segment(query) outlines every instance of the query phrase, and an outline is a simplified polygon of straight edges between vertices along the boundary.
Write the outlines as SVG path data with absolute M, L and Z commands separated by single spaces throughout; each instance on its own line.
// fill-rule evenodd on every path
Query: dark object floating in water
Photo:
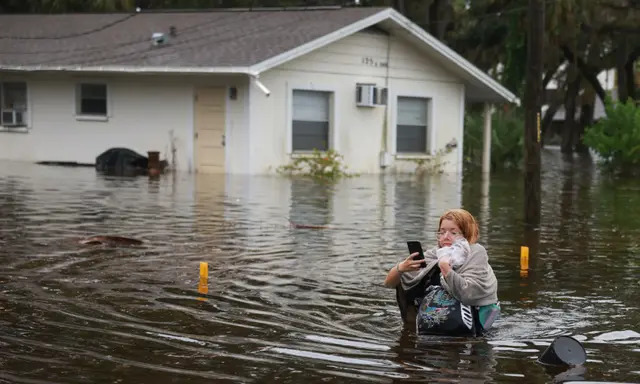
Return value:
M 99 172 L 110 175 L 127 176 L 146 175 L 149 171 L 149 159 L 128 148 L 111 148 L 96 157 L 95 169 Z M 167 164 L 166 159 L 159 162 L 160 171 L 164 170 Z
M 294 223 L 294 222 L 287 218 L 288 222 L 289 220 L 290 226 L 291 228 L 302 229 L 329 229 L 329 227 L 324 225 L 310 225 Z
M 115 236 L 92 236 L 79 240 L 78 242 L 83 245 L 121 245 L 125 246 L 138 245 L 142 245 L 144 242 L 138 239 L 125 237 Z
M 584 348 L 575 338 L 568 336 L 558 336 L 537 360 L 543 364 L 554 365 L 564 365 L 575 366 L 584 364 L 586 360 L 586 353 Z
M 83 163 L 68 161 L 39 161 L 35 164 L 44 165 L 58 166 L 69 167 L 93 167 L 96 165 L 92 163 Z

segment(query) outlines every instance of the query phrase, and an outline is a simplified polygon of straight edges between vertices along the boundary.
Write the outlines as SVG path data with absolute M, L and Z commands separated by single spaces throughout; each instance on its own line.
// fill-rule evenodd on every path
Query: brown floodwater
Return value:
M 488 182 L 477 176 L 359 176 L 330 186 L 276 176 L 214 176 L 185 174 L 165 175 L 157 179 L 104 176 L 89 168 L 68 168 L 9 162 L 0 162 L 0 383 L 337 383 L 484 382 L 542 383 L 566 381 L 640 382 L 640 180 L 616 179 L 601 174 L 590 162 L 575 158 L 567 161 L 555 150 L 543 150 L 541 225 L 531 229 L 523 223 L 523 178 L 518 173 L 494 173 Z M 434 243 L 439 215 L 447 208 L 461 206 L 475 214 L 499 284 L 502 313 L 493 332 L 482 338 L 418 337 L 401 322 L 393 291 L 381 286 L 387 270 L 407 255 L 406 241 L 417 239 L 427 246 Z M 536 361 L 556 336 L 569 335 L 579 340 L 587 351 L 587 363 L 576 368 L 543 366 Z M 145 244 L 128 246 L 79 244 L 78 239 L 95 235 L 129 236 L 143 240 Z M 528 273 L 520 272 L 520 245 L 531 246 Z M 200 263 L 208 263 L 208 279 L 199 280 Z

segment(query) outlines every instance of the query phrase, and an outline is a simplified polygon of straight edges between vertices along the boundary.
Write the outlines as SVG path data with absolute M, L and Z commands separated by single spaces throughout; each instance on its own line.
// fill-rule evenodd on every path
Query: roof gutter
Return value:
M 249 74 L 249 75 L 253 80 L 256 85 L 266 96 L 267 97 L 269 97 L 271 93 L 269 89 L 259 80 L 259 76 L 260 74 L 256 72 L 254 72 Z
M 121 66 L 45 66 L 41 65 L 29 66 L 12 66 L 0 65 L 0 70 L 8 71 L 29 72 L 68 72 L 85 73 L 89 72 L 96 73 L 119 73 L 134 74 L 132 73 L 165 74 L 246 74 L 252 79 L 257 87 L 269 98 L 271 92 L 259 79 L 260 73 L 249 69 L 248 67 L 212 67 L 208 68 L 196 67 L 143 67 Z

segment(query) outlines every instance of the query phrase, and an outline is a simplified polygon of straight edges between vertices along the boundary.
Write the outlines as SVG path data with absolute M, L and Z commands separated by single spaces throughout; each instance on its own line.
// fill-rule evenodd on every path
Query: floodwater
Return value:
M 556 150 L 543 150 L 542 219 L 540 227 L 530 231 L 523 223 L 523 184 L 521 174 L 493 174 L 489 183 L 477 177 L 360 176 L 327 186 L 281 177 L 166 175 L 158 179 L 101 176 L 90 168 L 66 168 L 7 162 L 0 163 L 0 383 L 334 383 L 485 382 L 542 383 L 567 381 L 640 382 L 640 180 L 614 180 L 599 173 L 592 164 L 579 159 L 563 160 Z M 503 312 L 493 332 L 482 339 L 418 337 L 402 325 L 393 290 L 381 286 L 387 270 L 407 255 L 406 240 L 417 239 L 433 245 L 439 216 L 445 208 L 461 206 L 475 213 L 496 275 Z M 560 334 L 576 337 L 587 350 L 587 363 L 577 367 L 547 367 L 535 361 Z M 78 245 L 78 238 L 100 234 L 130 236 L 145 240 L 144 246 Z M 528 273 L 520 272 L 520 245 L 532 247 Z M 208 279 L 199 280 L 200 262 L 208 262 Z M 290 221 L 316 228 L 291 226 Z

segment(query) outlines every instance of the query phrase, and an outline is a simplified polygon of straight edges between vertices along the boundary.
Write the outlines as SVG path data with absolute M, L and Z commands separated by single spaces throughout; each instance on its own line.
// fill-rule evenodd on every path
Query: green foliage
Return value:
M 584 143 L 598 153 L 605 168 L 616 173 L 640 173 L 640 109 L 633 100 L 628 99 L 626 103 L 614 102 L 607 97 L 605 104 L 606 117 L 587 129 L 583 138 Z
M 523 149 L 524 137 L 524 121 L 523 110 L 519 108 L 514 109 L 498 110 L 492 115 L 491 166 L 492 170 L 518 169 L 522 167 L 524 153 Z M 482 111 L 468 111 L 465 116 L 464 146 L 463 150 L 464 162 L 467 167 L 479 167 L 482 163 L 484 117 Z
M 291 176 L 299 176 L 308 177 L 320 181 L 334 181 L 351 175 L 346 172 L 347 167 L 343 162 L 343 156 L 332 149 L 325 151 L 320 151 L 315 149 L 308 155 L 301 155 L 293 159 L 290 164 L 280 166 L 275 170 L 280 174 Z
M 519 15 L 510 15 L 508 23 L 508 27 L 511 32 L 505 37 L 505 63 L 502 75 L 501 83 L 517 95 L 523 95 L 524 80 L 526 77 L 526 61 L 522 59 L 527 56 L 526 31 L 517 27 L 523 23 Z
M 412 159 L 411 161 L 416 162 L 415 174 L 419 176 L 426 175 L 424 174 L 433 175 L 443 173 L 443 169 L 447 162 L 443 160 L 444 156 L 448 154 L 453 151 L 453 147 L 447 146 L 437 151 L 433 156 L 428 158 Z
M 7 0 L 0 4 L 0 11 L 9 12 L 26 12 L 49 13 L 84 12 L 91 12 L 132 11 L 135 7 L 135 0 Z

